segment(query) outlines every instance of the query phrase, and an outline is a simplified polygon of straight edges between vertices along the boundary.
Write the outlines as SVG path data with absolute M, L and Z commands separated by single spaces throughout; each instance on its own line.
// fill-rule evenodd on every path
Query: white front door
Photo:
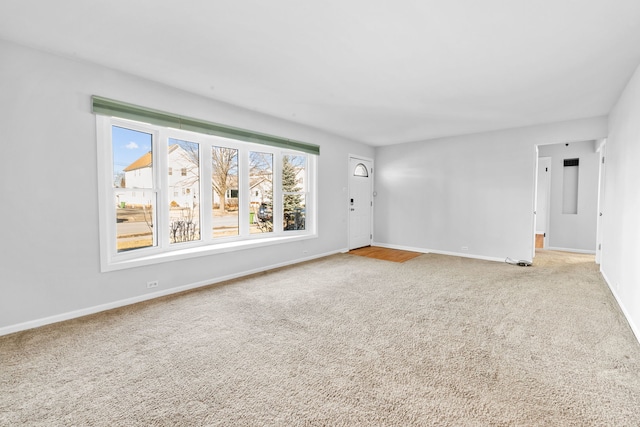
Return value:
M 369 160 L 350 157 L 349 166 L 349 173 L 350 177 L 349 182 L 349 250 L 371 245 L 372 237 L 372 200 L 373 178 L 372 161 Z

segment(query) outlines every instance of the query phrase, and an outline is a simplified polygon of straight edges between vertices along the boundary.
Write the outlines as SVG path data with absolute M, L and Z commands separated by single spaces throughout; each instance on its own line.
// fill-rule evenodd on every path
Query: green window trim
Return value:
M 254 143 L 299 151 L 310 154 L 319 155 L 320 147 L 312 144 L 227 126 L 207 121 L 183 116 L 139 106 L 94 95 L 92 99 L 92 109 L 93 113 L 168 127 L 206 134 L 219 136 Z

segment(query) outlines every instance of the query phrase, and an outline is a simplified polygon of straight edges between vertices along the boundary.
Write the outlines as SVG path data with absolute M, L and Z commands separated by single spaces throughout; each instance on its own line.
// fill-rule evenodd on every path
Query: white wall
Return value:
M 0 334 L 79 314 L 147 297 L 146 281 L 158 279 L 161 284 L 153 291 L 166 292 L 179 287 L 210 282 L 221 278 L 343 250 L 347 247 L 347 213 L 348 153 L 374 157 L 373 148 L 309 128 L 235 107 L 102 67 L 48 54 L 0 41 L 0 138 L 2 142 L 0 160 L 2 251 L 0 259 Z M 266 248 L 247 250 L 100 274 L 99 260 L 97 175 L 96 170 L 96 121 L 91 111 L 90 96 L 94 94 L 144 106 L 251 130 L 314 143 L 321 146 L 318 182 L 319 238 Z M 70 199 L 77 201 L 70 205 L 66 202 Z
M 640 340 L 640 67 L 635 73 L 609 116 L 609 134 L 606 147 L 606 159 L 605 192 L 603 205 L 601 270 L 633 328 L 636 335 Z
M 568 147 L 565 143 L 539 146 L 539 157 L 551 157 L 550 215 L 549 220 L 548 249 L 573 250 L 595 253 L 596 245 L 597 213 L 598 182 L 599 166 L 599 155 L 596 151 L 595 141 L 570 142 Z M 577 214 L 563 214 L 563 177 L 564 159 L 579 158 L 578 175 L 578 199 Z
M 606 117 L 595 118 L 455 137 L 384 147 L 377 150 L 375 185 L 378 194 L 375 200 L 375 224 L 374 241 L 383 245 L 501 260 L 507 258 L 531 260 L 533 251 L 533 222 L 536 145 L 601 138 L 607 135 Z

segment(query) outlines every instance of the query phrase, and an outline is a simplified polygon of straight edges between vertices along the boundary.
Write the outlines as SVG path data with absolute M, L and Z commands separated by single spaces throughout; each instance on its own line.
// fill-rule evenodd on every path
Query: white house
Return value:
M 177 144 L 174 144 L 169 147 L 168 159 L 169 189 L 169 197 L 172 207 L 192 208 L 199 203 L 200 184 L 199 179 L 197 159 L 194 159 L 192 154 Z
M 191 158 L 189 152 L 176 143 L 168 148 L 168 172 L 169 178 L 168 189 L 172 207 L 192 208 L 198 203 L 200 190 L 197 161 Z M 124 177 L 119 186 L 121 188 L 134 190 L 139 189 L 139 191 L 133 191 L 119 192 L 117 203 L 120 207 L 122 203 L 128 206 L 147 206 L 151 204 L 152 192 L 142 190 L 148 188 L 153 181 L 152 153 L 148 152 L 123 169 Z
M 143 190 L 149 188 L 153 180 L 152 159 L 152 153 L 148 152 L 123 169 L 124 177 L 120 183 L 119 188 L 132 189 L 132 191 L 121 191 L 116 192 L 116 204 L 121 207 L 130 206 L 148 206 L 152 205 L 153 192 Z

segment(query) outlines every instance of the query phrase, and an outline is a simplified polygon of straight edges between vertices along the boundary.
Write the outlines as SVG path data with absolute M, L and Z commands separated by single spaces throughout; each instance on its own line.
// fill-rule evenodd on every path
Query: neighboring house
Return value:
M 261 175 L 255 176 L 250 177 L 250 203 L 252 207 L 258 206 L 262 203 L 270 203 L 273 190 L 272 178 L 272 174 L 270 172 L 261 177 Z
M 198 168 L 185 149 L 177 144 L 169 146 L 168 162 L 169 180 L 169 199 L 172 207 L 193 207 L 199 200 L 199 193 Z M 152 153 L 148 152 L 123 169 L 124 176 L 115 185 L 121 188 L 132 189 L 140 189 L 140 191 L 123 192 L 118 195 L 117 203 L 119 206 L 123 203 L 128 206 L 147 206 L 151 205 L 152 192 L 142 190 L 152 188 Z M 273 174 L 269 171 L 262 174 L 250 176 L 250 202 L 252 206 L 271 202 Z M 238 198 L 238 191 L 237 180 L 235 176 L 230 176 L 226 196 L 227 204 L 231 200 Z M 306 183 L 304 177 L 305 168 L 296 167 L 296 185 L 300 191 L 305 191 Z M 220 196 L 214 190 L 213 195 L 214 207 L 220 203 Z
M 192 159 L 187 151 L 178 144 L 170 145 L 168 150 L 169 196 L 170 203 L 172 207 L 192 208 L 199 200 L 199 192 L 198 169 L 197 163 Z M 123 203 L 128 206 L 148 206 L 152 204 L 152 192 L 141 190 L 152 188 L 152 153 L 148 152 L 123 169 L 124 177 L 120 184 L 121 188 L 132 189 L 142 189 L 138 191 L 130 191 L 119 193 L 117 201 L 119 205 Z
M 177 144 L 174 144 L 168 147 L 169 183 L 169 199 L 172 207 L 185 207 L 192 208 L 195 204 L 199 204 L 200 183 L 198 178 L 199 174 L 197 160 L 192 157 L 187 151 Z
M 254 211 L 257 210 L 258 206 L 263 203 L 269 204 L 272 202 L 273 186 L 273 177 L 271 171 L 266 171 L 263 173 L 255 173 L 250 176 L 250 204 Z M 304 179 L 306 171 L 304 167 L 295 167 L 295 180 L 297 191 L 304 192 L 306 188 L 306 180 Z
M 153 193 L 150 191 L 143 191 L 142 189 L 152 187 L 153 178 L 152 171 L 152 153 L 148 152 L 139 158 L 124 169 L 124 177 L 119 184 L 119 188 L 136 189 L 141 189 L 140 191 L 122 192 L 118 193 L 117 198 L 117 204 L 124 206 L 147 206 L 152 205 L 152 197 Z

